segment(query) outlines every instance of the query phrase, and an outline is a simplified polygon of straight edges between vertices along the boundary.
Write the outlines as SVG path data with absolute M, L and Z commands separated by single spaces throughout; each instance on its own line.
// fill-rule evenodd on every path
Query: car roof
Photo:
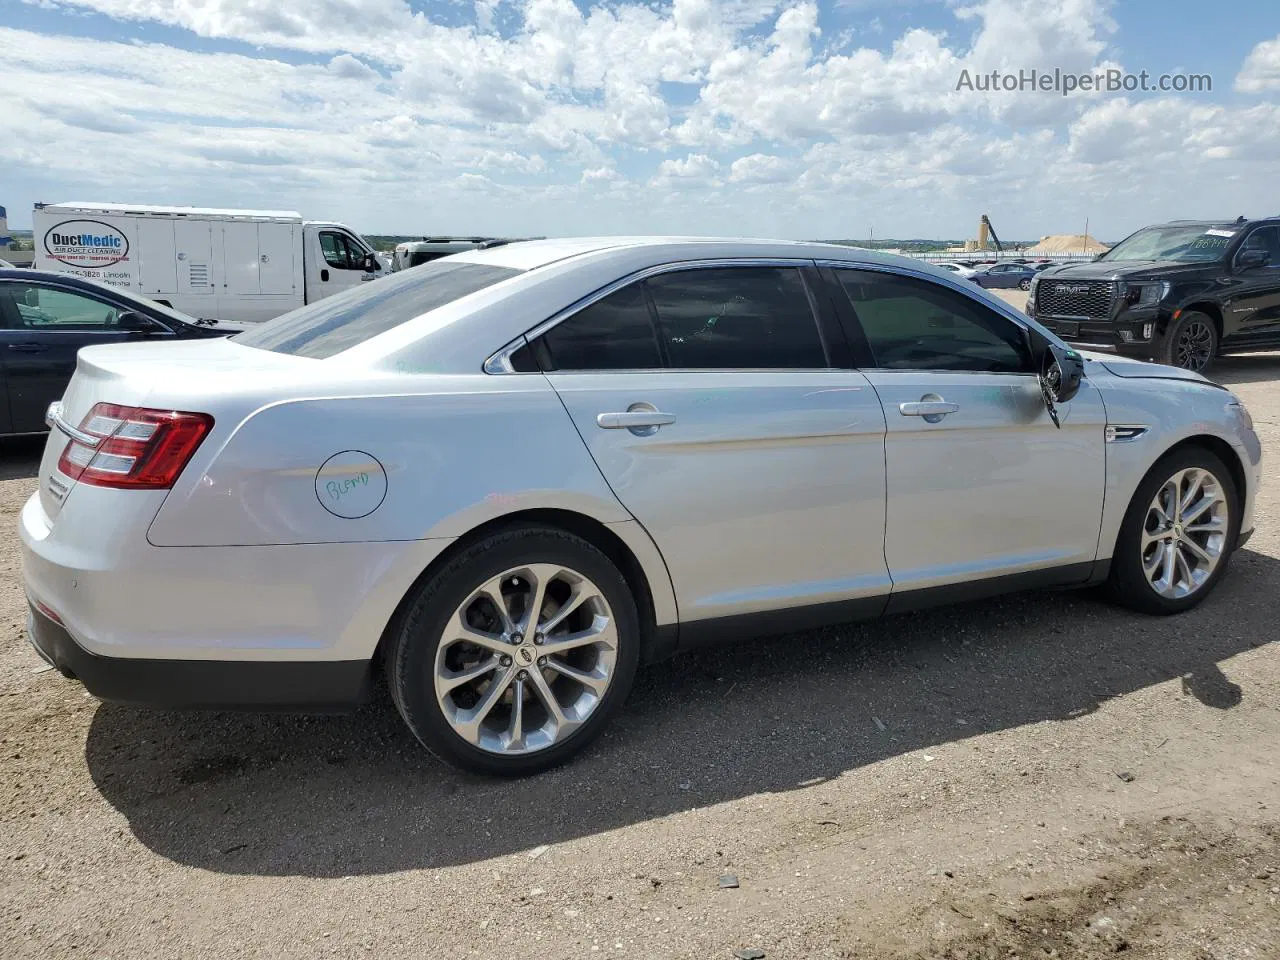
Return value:
M 511 275 L 476 292 L 433 309 L 386 330 L 334 356 L 354 365 L 427 365 L 436 372 L 468 373 L 476 370 L 477 357 L 485 358 L 591 293 L 623 279 L 673 264 L 716 266 L 743 261 L 828 261 L 850 266 L 884 267 L 933 278 L 976 297 L 984 294 L 959 287 L 955 274 L 924 261 L 857 247 L 814 242 L 696 237 L 580 237 L 529 241 L 460 253 L 432 263 L 447 265 L 472 264 L 507 269 Z M 405 273 L 427 281 L 432 275 L 429 264 Z M 1011 309 L 991 296 L 994 310 Z
M 613 236 L 609 237 L 576 237 L 533 240 L 455 254 L 453 259 L 530 270 L 568 259 L 589 255 L 632 259 L 627 253 L 644 258 L 650 254 L 657 263 L 672 257 L 706 259 L 741 257 L 793 259 L 819 259 L 874 263 L 901 263 L 904 258 L 863 248 L 827 243 L 746 238 L 659 236 Z

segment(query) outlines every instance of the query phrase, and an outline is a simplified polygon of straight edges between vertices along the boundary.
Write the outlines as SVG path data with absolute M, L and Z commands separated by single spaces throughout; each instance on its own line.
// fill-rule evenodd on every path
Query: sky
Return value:
M 1149 222 L 1180 218 L 1280 215 L 1280 2 L 1236 0 L 1207 7 L 1191 0 L 441 0 L 0 0 L 0 200 L 14 229 L 29 228 L 33 202 L 100 201 L 299 210 L 306 218 L 342 220 L 363 233 L 497 235 L 675 234 L 827 239 L 972 237 L 984 212 L 1008 239 L 1084 231 L 1112 241 Z M 1042 73 L 1208 74 L 1211 92 L 990 90 L 977 77 Z

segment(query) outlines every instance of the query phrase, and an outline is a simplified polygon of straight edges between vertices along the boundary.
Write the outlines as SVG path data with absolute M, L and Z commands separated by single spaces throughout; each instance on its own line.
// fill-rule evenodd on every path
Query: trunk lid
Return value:
M 95 404 L 103 402 L 132 406 L 212 413 L 217 427 L 218 410 L 207 409 L 232 387 L 266 383 L 278 385 L 283 381 L 315 374 L 316 361 L 240 346 L 223 337 L 197 340 L 108 345 L 83 348 L 78 354 L 76 370 L 61 400 L 61 418 L 72 427 L 79 427 Z M 39 473 L 39 495 L 47 517 L 55 519 L 78 483 L 57 468 L 58 461 L 71 439 L 61 430 L 52 426 L 44 451 Z

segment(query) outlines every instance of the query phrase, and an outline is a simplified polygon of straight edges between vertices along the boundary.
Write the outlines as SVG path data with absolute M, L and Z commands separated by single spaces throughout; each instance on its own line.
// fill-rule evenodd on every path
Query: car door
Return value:
M 1233 259 L 1230 281 L 1230 296 L 1224 301 L 1224 339 L 1266 342 L 1280 339 L 1280 228 L 1269 225 L 1254 229 L 1245 239 Z M 1246 251 L 1262 250 L 1269 255 L 1266 264 L 1246 268 L 1239 265 L 1240 254 Z
M 365 251 L 354 238 L 341 231 L 329 229 L 319 231 L 318 238 L 324 262 L 320 272 L 320 296 L 328 296 L 357 285 L 376 276 L 364 271 L 363 266 Z
M 688 623 L 807 606 L 781 626 L 826 619 L 838 604 L 840 614 L 879 613 L 891 588 L 883 554 L 884 493 L 884 417 L 874 391 L 861 373 L 832 367 L 830 335 L 840 336 L 826 300 L 827 332 L 816 318 L 812 282 L 797 263 L 682 266 L 616 288 L 556 322 L 533 341 L 534 350 L 603 475 L 620 501 L 651 535 L 668 565 L 684 630 Z
M 911 603 L 910 592 L 934 588 L 972 589 L 972 581 L 1020 576 L 1034 583 L 1085 580 L 1097 552 L 1105 476 L 1105 413 L 1098 391 L 1085 381 L 1076 398 L 1056 408 L 1061 426 L 1056 428 L 1042 400 L 1037 363 L 1021 324 L 947 283 L 888 271 L 836 269 L 831 274 L 845 294 L 852 339 L 868 351 L 864 372 L 883 403 L 887 427 L 885 450 L 887 482 L 886 559 L 894 584 L 893 608 Z
M 140 334 L 119 329 L 117 322 L 123 309 L 107 301 L 81 292 L 42 282 L 10 281 L 0 283 L 0 313 L 4 321 L 0 333 L 0 353 L 13 433 L 38 432 L 46 429 L 44 418 L 48 405 L 61 397 L 75 369 L 77 351 L 84 346 L 136 339 Z

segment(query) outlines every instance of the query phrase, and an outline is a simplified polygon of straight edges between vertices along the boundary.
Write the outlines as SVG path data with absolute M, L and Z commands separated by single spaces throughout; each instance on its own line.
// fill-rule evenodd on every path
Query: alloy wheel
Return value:
M 1143 525 L 1141 544 L 1142 568 L 1148 583 L 1157 594 L 1168 599 L 1182 599 L 1199 591 L 1216 570 L 1224 555 L 1229 524 L 1229 505 L 1221 484 L 1214 474 L 1202 468 L 1192 467 L 1178 471 L 1161 486 L 1149 507 Z
M 1194 371 L 1203 370 L 1212 360 L 1214 341 L 1214 332 L 1205 321 L 1191 320 L 1180 330 L 1175 345 L 1174 358 L 1176 366 Z
M 437 703 L 454 732 L 477 748 L 500 755 L 525 754 L 547 749 L 577 731 L 599 705 L 611 685 L 617 658 L 617 628 L 614 615 L 601 590 L 584 575 L 557 564 L 529 564 L 508 570 L 478 586 L 455 610 L 437 648 L 434 669 L 434 686 Z

